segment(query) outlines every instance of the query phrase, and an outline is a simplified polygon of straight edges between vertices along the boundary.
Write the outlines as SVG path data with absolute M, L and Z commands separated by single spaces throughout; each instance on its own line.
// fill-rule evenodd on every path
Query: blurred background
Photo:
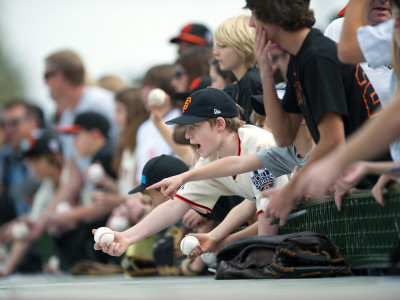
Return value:
M 213 31 L 225 18 L 241 14 L 250 14 L 249 10 L 242 8 L 246 5 L 244 0 L 150 0 L 144 1 L 132 0 L 0 0 L 0 102 L 5 102 L 11 97 L 24 97 L 42 107 L 48 119 L 54 112 L 54 105 L 48 93 L 43 80 L 44 59 L 49 53 L 62 49 L 71 49 L 78 53 L 83 59 L 89 78 L 95 80 L 105 75 L 117 75 L 131 82 L 138 81 L 148 68 L 158 63 L 173 63 L 177 56 L 177 46 L 169 43 L 169 39 L 177 34 L 185 24 L 195 22 L 203 23 Z M 334 19 L 338 11 L 346 4 L 347 0 L 328 1 L 324 0 L 311 0 L 311 6 L 314 10 L 317 22 L 315 27 L 323 31 L 330 21 Z

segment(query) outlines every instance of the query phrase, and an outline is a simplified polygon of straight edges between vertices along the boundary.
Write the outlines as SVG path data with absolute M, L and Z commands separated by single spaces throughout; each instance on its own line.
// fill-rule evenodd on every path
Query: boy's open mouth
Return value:
M 200 144 L 194 144 L 197 150 L 199 150 L 200 146 Z

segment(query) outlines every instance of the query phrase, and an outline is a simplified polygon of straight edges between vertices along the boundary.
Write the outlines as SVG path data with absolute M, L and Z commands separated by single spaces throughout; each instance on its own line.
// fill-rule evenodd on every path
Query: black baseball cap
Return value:
M 50 129 L 35 129 L 32 133 L 29 139 L 25 139 L 20 142 L 20 147 L 23 152 L 24 157 L 29 157 L 46 154 L 61 154 L 62 152 L 61 144 L 56 132 Z
M 188 167 L 184 162 L 177 158 L 173 156 L 169 155 L 162 155 L 153 158 L 148 161 L 145 165 L 143 169 L 142 174 L 141 184 L 130 191 L 129 190 L 129 194 L 133 194 L 144 190 L 148 187 L 168 177 L 174 176 L 182 173 L 188 171 Z
M 92 112 L 88 112 L 77 115 L 73 125 L 61 126 L 57 127 L 57 131 L 61 133 L 77 133 L 84 129 L 89 130 L 94 129 L 98 129 L 104 137 L 108 138 L 109 131 L 110 127 L 110 123 L 105 117 L 100 114 Z
M 199 45 L 213 46 L 213 37 L 211 32 L 207 27 L 202 24 L 191 23 L 184 26 L 178 36 L 171 38 L 170 41 L 172 43 L 177 43 L 180 41 L 184 41 Z
M 183 108 L 183 114 L 180 116 L 166 122 L 166 124 L 176 124 L 187 125 L 218 117 L 229 118 L 237 117 L 238 113 L 235 101 L 226 93 L 221 90 L 213 88 L 206 88 L 191 94 L 191 96 L 187 98 Z
M 263 95 L 252 95 L 251 98 L 251 104 L 254 111 L 259 114 L 263 116 L 267 116 L 266 115 L 264 104 Z M 286 82 L 282 82 L 275 84 L 275 87 L 277 92 L 278 98 L 282 100 L 286 90 Z
M 175 93 L 172 95 L 174 99 L 179 100 L 184 100 L 188 97 L 193 93 L 202 89 L 204 89 L 210 87 L 212 82 L 211 83 L 211 78 L 206 76 L 202 76 L 204 77 L 197 77 L 193 80 L 189 86 L 189 90 L 188 92 L 180 93 Z

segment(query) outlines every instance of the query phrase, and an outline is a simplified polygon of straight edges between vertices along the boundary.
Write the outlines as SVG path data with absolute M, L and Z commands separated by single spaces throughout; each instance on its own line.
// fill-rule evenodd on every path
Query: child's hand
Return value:
M 196 237 L 199 241 L 200 245 L 196 247 L 189 253 L 188 258 L 192 259 L 204 253 L 211 252 L 213 252 L 213 248 L 214 249 L 217 242 L 215 238 L 208 234 L 189 234 L 186 236 L 192 236 Z
M 97 250 L 101 250 L 105 253 L 109 254 L 111 256 L 121 256 L 128 248 L 131 244 L 130 245 L 130 240 L 124 236 L 124 234 L 119 232 L 113 231 L 114 235 L 114 241 L 108 247 L 106 243 L 104 243 L 101 246 L 98 242 L 94 244 L 94 249 Z M 95 234 L 96 230 L 97 229 L 93 229 L 92 231 L 93 235 Z
M 146 188 L 146 190 L 151 190 L 157 188 L 161 188 L 161 191 L 164 196 L 169 198 L 173 200 L 175 195 L 177 191 L 183 184 L 184 183 L 181 175 L 176 175 L 165 179 L 161 181 Z

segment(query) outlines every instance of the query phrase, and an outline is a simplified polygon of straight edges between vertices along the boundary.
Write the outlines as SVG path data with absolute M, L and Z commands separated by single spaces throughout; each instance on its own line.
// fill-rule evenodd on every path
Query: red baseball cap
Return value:
M 188 24 L 183 27 L 179 35 L 171 39 L 170 40 L 171 43 L 177 43 L 180 41 L 184 41 L 199 45 L 202 45 L 213 46 L 213 37 L 211 31 L 205 26 L 201 24 L 196 24 L 192 23 L 194 24 Z

